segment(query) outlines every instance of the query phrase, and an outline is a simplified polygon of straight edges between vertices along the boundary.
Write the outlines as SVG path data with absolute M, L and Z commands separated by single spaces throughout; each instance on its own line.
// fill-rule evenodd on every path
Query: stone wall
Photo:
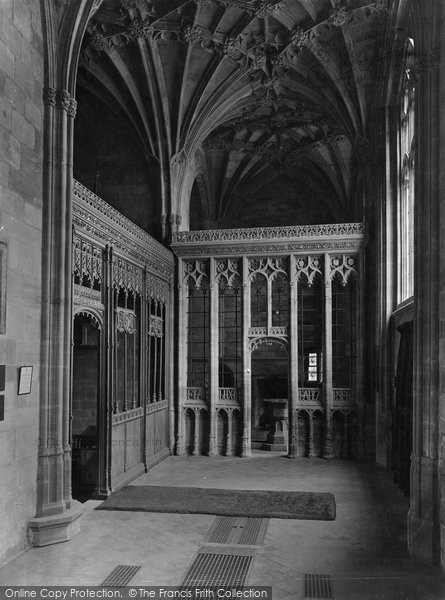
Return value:
M 43 50 L 40 3 L 20 0 L 2 0 L 0 7 L 0 240 L 7 244 L 6 334 L 0 336 L 0 364 L 6 364 L 5 417 L 0 423 L 0 565 L 22 551 L 27 546 L 27 521 L 36 514 L 36 476 L 38 447 L 39 403 L 40 319 L 42 302 L 56 302 L 57 298 L 42 298 L 41 281 L 42 177 L 42 120 Z M 18 368 L 23 365 L 34 366 L 31 394 L 18 395 Z

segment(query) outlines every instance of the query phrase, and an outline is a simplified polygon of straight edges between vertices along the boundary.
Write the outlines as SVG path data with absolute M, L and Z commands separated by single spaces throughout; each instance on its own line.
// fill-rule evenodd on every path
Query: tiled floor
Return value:
M 274 600 L 299 600 L 303 598 L 303 579 L 305 573 L 330 574 L 333 580 L 335 600 L 445 600 L 445 577 L 436 569 L 420 565 L 408 558 L 405 541 L 408 501 L 392 482 L 389 473 L 372 464 L 341 460 L 302 459 L 288 460 L 279 454 L 256 451 L 249 459 L 232 458 L 182 457 L 169 458 L 133 483 L 139 485 L 159 485 L 274 490 L 329 491 L 335 495 L 337 506 L 337 519 L 333 522 L 270 519 L 264 545 L 259 550 L 250 574 L 249 584 L 272 585 Z M 41 585 L 100 584 L 117 564 L 142 565 L 131 583 L 135 585 L 177 585 L 215 518 L 210 515 L 184 515 L 90 510 L 99 503 L 90 500 L 83 521 L 82 533 L 69 542 L 43 548 L 34 548 L 0 569 L 0 585 Z

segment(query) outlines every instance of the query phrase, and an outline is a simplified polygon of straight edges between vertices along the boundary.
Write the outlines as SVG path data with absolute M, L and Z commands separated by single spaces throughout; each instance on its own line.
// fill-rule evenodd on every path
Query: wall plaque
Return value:
M 32 380 L 33 366 L 23 366 L 19 368 L 19 374 L 18 395 L 30 394 L 31 390 Z

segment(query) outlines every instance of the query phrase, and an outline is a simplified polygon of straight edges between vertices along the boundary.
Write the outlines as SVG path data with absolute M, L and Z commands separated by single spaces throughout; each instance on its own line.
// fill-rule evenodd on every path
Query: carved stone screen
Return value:
M 279 449 L 268 441 L 270 430 L 282 426 L 288 445 L 280 443 L 280 449 L 288 449 L 289 455 L 320 456 L 358 456 L 363 448 L 363 395 L 362 391 L 363 323 L 361 267 L 366 237 L 361 223 L 313 226 L 182 232 L 174 234 L 172 246 L 179 259 L 179 283 L 178 348 L 183 348 L 186 360 L 179 354 L 177 435 L 176 452 L 249 455 L 251 448 Z M 286 414 L 277 426 L 274 403 L 283 406 Z

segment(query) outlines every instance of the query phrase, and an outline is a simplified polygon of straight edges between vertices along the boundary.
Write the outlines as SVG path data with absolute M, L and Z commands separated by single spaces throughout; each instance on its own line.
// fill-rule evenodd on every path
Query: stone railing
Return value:
M 240 407 L 238 399 L 239 396 L 237 388 L 223 387 L 218 389 L 218 397 L 217 406 L 222 406 L 230 408 L 238 408 Z
M 333 404 L 334 408 L 337 407 L 353 407 L 355 403 L 353 397 L 353 390 L 349 388 L 333 388 Z
M 312 405 L 321 406 L 321 394 L 319 388 L 299 388 L 298 393 L 298 403 L 305 406 Z
M 287 336 L 287 326 L 273 326 L 268 328 L 266 327 L 249 327 L 249 336 L 253 337 L 266 336 L 276 336 L 283 337 Z

